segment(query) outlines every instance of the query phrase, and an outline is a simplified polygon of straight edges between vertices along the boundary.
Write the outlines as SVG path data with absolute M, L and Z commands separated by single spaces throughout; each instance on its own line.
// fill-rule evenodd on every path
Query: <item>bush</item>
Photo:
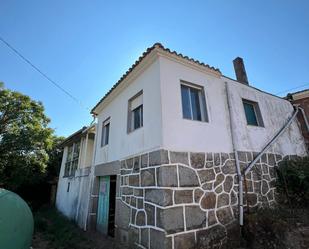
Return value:
M 298 206 L 307 207 L 309 203 L 309 157 L 302 158 L 296 158 L 292 160 L 286 160 L 281 162 L 278 169 L 278 187 L 277 189 L 280 194 L 287 197 L 287 200 L 284 202 L 288 202 L 294 206 Z M 286 198 L 282 198 L 283 201 Z

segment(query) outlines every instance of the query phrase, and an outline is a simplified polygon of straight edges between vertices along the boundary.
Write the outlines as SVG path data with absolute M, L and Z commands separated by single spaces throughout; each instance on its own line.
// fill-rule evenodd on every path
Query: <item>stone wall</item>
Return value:
M 121 161 L 121 167 L 119 195 L 117 199 L 116 216 L 116 236 L 120 241 L 129 242 L 132 248 L 147 248 L 156 249 L 171 248 L 175 249 L 182 248 L 217 248 L 225 243 L 228 227 L 233 224 L 237 223 L 238 213 L 238 183 L 235 162 L 234 153 L 203 153 L 175 152 L 164 150 L 158 150 Z M 274 202 L 275 180 L 275 168 L 282 159 L 282 155 L 270 154 L 265 154 L 252 170 L 246 175 L 247 193 L 244 197 L 250 207 L 257 207 L 261 205 L 269 205 Z M 241 168 L 243 168 L 252 160 L 256 153 L 252 152 L 238 152 Z

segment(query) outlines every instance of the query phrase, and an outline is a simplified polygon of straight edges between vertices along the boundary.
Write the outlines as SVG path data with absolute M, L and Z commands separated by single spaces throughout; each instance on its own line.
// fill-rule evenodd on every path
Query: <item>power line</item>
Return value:
M 307 83 L 296 87 L 285 90 L 278 93 L 275 94 L 277 95 L 288 92 L 294 90 L 307 86 L 309 86 L 309 83 Z
M 66 90 L 59 84 L 52 79 L 45 73 L 42 71 L 36 66 L 28 59 L 24 56 L 16 49 L 0 36 L 0 41 L 1 41 L 10 49 L 24 61 L 40 74 L 51 83 L 60 90 L 77 103 L 82 107 L 87 109 L 89 112 L 90 110 L 89 108 L 84 106 L 82 102 Z
M 59 84 L 52 79 L 45 73 L 42 71 L 36 66 L 28 59 L 24 56 L 16 49 L 0 36 L 0 41 L 1 41 L 10 49 L 16 54 L 29 65 L 46 79 L 60 90 L 77 103 L 82 107 L 87 109 L 89 112 L 90 110 L 89 108 L 84 106 L 82 102 L 66 90 Z M 306 84 L 305 84 L 292 88 L 276 93 L 276 95 L 278 95 L 284 93 L 301 88 L 302 87 L 309 86 L 309 83 L 308 83 Z

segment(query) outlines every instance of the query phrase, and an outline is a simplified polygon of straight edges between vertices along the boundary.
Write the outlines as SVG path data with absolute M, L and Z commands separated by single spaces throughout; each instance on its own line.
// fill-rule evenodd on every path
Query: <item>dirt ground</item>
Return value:
M 99 234 L 96 233 L 91 235 L 88 234 L 89 238 L 89 240 L 79 244 L 79 248 L 96 249 L 115 249 L 119 248 L 119 246 L 114 244 L 115 243 L 113 238 L 107 238 Z M 41 232 L 36 232 L 33 237 L 32 249 L 60 249 L 60 248 L 56 248 L 52 245 L 52 242 L 45 237 L 44 234 L 40 233 Z M 68 247 L 60 247 L 63 248 L 63 249 Z M 74 249 L 76 248 L 71 248 Z
M 34 214 L 35 225 L 32 245 L 32 249 L 117 249 L 119 248 L 124 249 L 127 247 L 125 245 L 121 245 L 116 242 L 114 238 L 105 236 L 97 232 L 86 232 L 81 229 L 74 223 L 66 218 L 58 212 L 53 208 L 45 208 L 40 210 Z
M 120 247 L 116 246 L 113 238 L 107 238 L 98 234 L 93 234 L 89 239 L 89 240 L 79 244 L 79 248 L 92 249 L 116 249 Z M 42 233 L 36 232 L 33 237 L 32 249 L 61 249 L 59 248 L 55 248 L 52 244 L 51 241 L 46 238 Z M 61 247 L 61 248 L 62 249 L 66 248 L 68 247 Z M 76 248 L 71 248 L 74 249 Z

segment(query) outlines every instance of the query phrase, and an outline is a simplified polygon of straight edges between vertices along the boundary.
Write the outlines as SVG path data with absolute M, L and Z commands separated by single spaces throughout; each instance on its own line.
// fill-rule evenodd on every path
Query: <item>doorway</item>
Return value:
M 105 176 L 99 177 L 99 197 L 98 202 L 97 225 L 97 230 L 102 233 L 106 235 L 108 235 L 114 237 L 115 215 L 115 211 L 116 189 L 116 177 L 117 176 L 114 175 L 110 176 Z

